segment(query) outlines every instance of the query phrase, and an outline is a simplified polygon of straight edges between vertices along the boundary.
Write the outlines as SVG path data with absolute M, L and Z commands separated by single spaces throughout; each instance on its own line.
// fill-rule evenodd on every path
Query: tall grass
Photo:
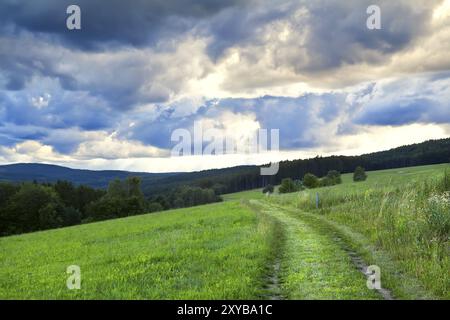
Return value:
M 414 276 L 422 282 L 424 286 L 439 297 L 450 298 L 450 253 L 450 171 L 446 170 L 442 177 L 416 181 L 397 183 L 389 180 L 385 183 L 361 184 L 359 188 L 343 185 L 338 187 L 318 189 L 278 198 L 283 204 L 293 206 L 303 210 L 324 215 L 328 218 L 346 225 L 366 235 L 377 247 L 387 251 L 402 266 L 400 272 L 406 272 Z M 316 192 L 319 193 L 320 205 L 316 208 L 315 200 Z

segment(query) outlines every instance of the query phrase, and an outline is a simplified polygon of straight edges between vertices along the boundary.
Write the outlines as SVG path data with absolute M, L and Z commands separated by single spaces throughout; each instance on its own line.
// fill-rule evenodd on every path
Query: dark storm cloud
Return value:
M 0 2 L 0 31 L 14 34 L 24 30 L 37 34 L 54 35 L 72 46 L 84 49 L 101 49 L 108 45 L 155 46 L 160 40 L 179 36 L 194 28 L 197 34 L 211 36 L 208 52 L 213 59 L 220 57 L 227 48 L 234 46 L 243 46 L 253 43 L 263 44 L 262 37 L 271 29 L 264 29 L 275 21 L 289 19 L 298 33 L 309 30 L 305 46 L 309 53 L 314 55 L 314 59 L 308 69 L 322 69 L 373 58 L 364 57 L 360 49 L 368 49 L 388 53 L 397 51 L 405 46 L 424 30 L 433 7 L 439 1 L 427 1 L 427 7 L 422 0 L 415 4 L 408 1 L 377 1 L 382 11 L 382 29 L 376 32 L 366 29 L 366 8 L 374 2 L 366 0 L 332 1 L 286 1 L 280 0 L 270 1 L 254 0 L 248 1 L 234 0 L 230 1 L 214 0 L 203 1 L 193 0 L 136 0 L 131 3 L 120 0 L 101 1 L 97 0 L 72 0 L 14 1 L 9 0 Z M 72 4 L 80 5 L 82 13 L 82 30 L 74 31 L 67 30 L 65 23 L 67 17 L 66 8 Z M 296 18 L 291 15 L 301 8 L 308 10 L 308 15 Z
M 273 49 L 273 61 L 276 66 L 286 66 L 298 73 L 322 71 L 339 67 L 345 64 L 355 64 L 362 63 L 375 64 L 385 60 L 389 55 L 402 50 L 428 31 L 430 19 L 434 9 L 439 0 L 421 1 L 393 1 L 383 0 L 375 2 L 367 0 L 328 1 L 324 0 L 306 1 L 256 1 L 257 7 L 249 5 L 246 9 L 232 7 L 222 11 L 215 16 L 202 23 L 203 33 L 209 34 L 212 38 L 208 48 L 209 55 L 215 60 L 221 57 L 230 47 L 253 47 L 255 51 L 248 55 L 248 64 L 257 63 L 262 53 L 278 40 L 266 37 L 272 32 L 273 23 L 284 22 L 289 24 L 291 32 L 286 39 Z M 381 8 L 382 30 L 369 30 L 366 25 L 368 15 L 366 11 L 369 6 L 375 4 Z
M 135 1 L 131 3 L 119 0 L 103 1 L 87 0 L 73 1 L 61 0 L 26 1 L 7 0 L 0 2 L 0 86 L 7 91 L 24 90 L 33 77 L 50 77 L 58 80 L 63 90 L 76 91 L 88 91 L 93 96 L 100 97 L 108 101 L 111 107 L 124 110 L 129 109 L 140 103 L 155 103 L 167 101 L 183 84 L 182 78 L 191 76 L 182 72 L 183 68 L 179 68 L 180 72 L 168 74 L 168 61 L 157 60 L 150 54 L 128 52 L 130 56 L 113 57 L 114 52 L 118 50 L 128 51 L 130 47 L 151 48 L 153 52 L 174 53 L 177 49 L 173 37 L 180 37 L 191 29 L 197 20 L 209 17 L 227 7 L 238 4 L 238 1 L 196 1 L 192 0 L 168 1 Z M 66 7 L 74 3 L 81 7 L 82 21 L 82 30 L 70 31 L 66 28 Z M 104 58 L 92 56 L 83 56 L 86 51 L 90 53 L 101 52 L 106 54 Z M 185 61 L 178 61 L 174 59 L 172 63 L 188 65 Z
M 144 46 L 156 44 L 159 38 L 165 36 L 173 36 L 191 28 L 195 23 L 197 19 L 203 19 L 215 14 L 225 8 L 240 3 L 236 0 L 227 1 L 215 0 L 202 1 L 188 0 L 136 0 L 132 1 L 114 0 L 103 1 L 97 0 L 43 0 L 39 1 L 31 0 L 16 1 L 7 0 L 0 3 L 0 25 L 5 32 L 18 33 L 22 30 L 26 30 L 35 33 L 56 35 L 62 40 L 75 47 L 86 49 L 100 49 L 105 44 Z M 81 8 L 82 20 L 82 30 L 74 32 L 70 31 L 66 28 L 66 8 L 74 3 Z
M 144 103 L 164 103 L 183 89 L 183 84 L 190 79 L 206 74 L 206 68 L 194 76 L 177 65 L 190 66 L 189 48 L 184 49 L 186 57 L 180 61 L 174 59 L 158 60 L 154 57 L 155 51 L 164 55 L 176 53 L 179 41 L 170 41 L 188 33 L 194 36 L 208 38 L 206 52 L 215 63 L 231 47 L 251 48 L 243 54 L 242 69 L 247 64 L 249 71 L 267 50 L 272 50 L 272 61 L 268 61 L 265 70 L 286 68 L 302 74 L 336 68 L 344 64 L 373 63 L 388 59 L 388 55 L 404 48 L 426 29 L 428 19 L 433 6 L 424 6 L 422 1 L 413 4 L 405 1 L 378 1 L 382 11 L 382 29 L 374 32 L 366 28 L 366 9 L 371 1 L 287 1 L 283 0 L 269 1 L 258 0 L 242 1 L 202 1 L 190 0 L 168 1 L 133 1 L 132 5 L 125 1 L 118 0 L 106 1 L 84 0 L 75 2 L 82 9 L 82 30 L 70 31 L 65 27 L 66 7 L 74 2 L 66 0 L 22 1 L 0 1 L 0 81 L 0 86 L 7 90 L 23 90 L 33 76 L 57 78 L 63 90 L 74 91 L 88 91 L 91 95 L 105 99 L 116 109 L 127 110 Z M 288 22 L 292 28 L 292 35 L 282 44 L 269 48 L 268 37 L 275 22 Z M 230 74 L 223 83 L 224 89 L 235 83 L 239 84 L 238 91 L 253 86 L 252 80 L 246 80 L 246 76 Z M 119 47 L 125 52 L 135 45 L 141 49 L 151 48 L 152 53 L 145 52 L 140 54 L 130 52 L 120 58 L 114 57 Z M 105 54 L 104 58 L 96 57 L 94 48 Z M 202 61 L 199 68 L 205 68 L 211 61 Z M 297 10 L 304 10 L 307 14 L 297 16 Z M 276 85 L 276 79 L 269 84 Z M 199 51 L 192 54 L 198 57 Z M 427 1 L 432 4 L 437 1 Z
M 233 46 L 244 46 L 253 43 L 261 45 L 265 43 L 257 37 L 262 32 L 262 28 L 274 21 L 285 18 L 289 15 L 290 9 L 295 6 L 295 1 L 288 6 L 278 6 L 278 1 L 274 1 L 265 3 L 262 1 L 248 1 L 247 6 L 231 7 L 222 11 L 215 16 L 201 23 L 197 31 L 202 35 L 212 36 L 212 40 L 208 47 L 208 53 L 213 60 L 216 60 L 222 56 L 227 49 Z M 260 4 L 257 8 L 256 4 Z
M 259 0 L 237 1 L 207 0 L 166 0 L 136 1 L 60 0 L 24 1 L 2 0 L 0 4 L 0 144 L 6 146 L 29 140 L 38 141 L 64 154 L 71 153 L 85 138 L 81 133 L 104 132 L 107 136 L 117 131 L 118 137 L 162 148 L 171 148 L 170 134 L 177 128 L 191 128 L 194 122 L 203 119 L 220 119 L 223 112 L 250 115 L 265 129 L 280 129 L 280 144 L 283 149 L 309 148 L 323 144 L 335 135 L 357 133 L 360 125 L 397 126 L 413 123 L 450 123 L 449 75 L 433 74 L 419 80 L 419 85 L 410 90 L 414 83 L 398 81 L 386 86 L 375 83 L 357 93 L 359 101 L 349 104 L 346 93 L 308 94 L 297 98 L 268 96 L 250 99 L 215 99 L 196 107 L 168 104 L 182 96 L 209 94 L 192 90 L 187 84 L 198 80 L 216 72 L 225 79 L 217 87 L 227 90 L 226 83 L 236 84 L 235 96 L 250 96 L 248 89 L 260 88 L 261 72 L 274 71 L 275 77 L 262 81 L 268 88 L 299 82 L 298 77 L 283 77 L 286 69 L 304 77 L 301 81 L 319 83 L 335 69 L 349 65 L 369 66 L 388 62 L 391 56 L 413 45 L 419 37 L 428 31 L 430 16 L 437 1 L 376 1 L 382 11 L 382 30 L 372 31 L 366 28 L 366 7 L 374 3 L 366 0 L 328 1 L 321 0 L 309 1 Z M 68 31 L 66 27 L 66 7 L 77 3 L 82 9 L 82 31 Z M 229 48 L 238 48 L 240 62 L 235 66 L 236 74 L 219 64 Z M 45 94 L 52 96 L 46 105 L 32 102 Z M 285 40 L 278 39 L 285 23 L 290 27 Z M 193 110 L 191 114 L 180 116 L 177 110 Z M 153 111 L 151 107 L 155 104 L 161 105 Z
M 343 1 L 327 1 L 321 0 L 308 2 L 309 17 L 306 25 L 310 28 L 306 41 L 307 50 L 312 59 L 308 65 L 300 68 L 312 71 L 338 67 L 344 64 L 354 64 L 362 62 L 375 63 L 385 59 L 384 54 L 389 54 L 401 50 L 413 42 L 416 38 L 427 30 L 429 19 L 432 13 L 433 7 L 438 1 L 428 1 L 426 6 L 422 0 L 415 3 L 408 1 L 366 1 L 357 0 Z M 366 21 L 368 17 L 366 10 L 371 3 L 379 6 L 381 11 L 381 30 L 371 30 L 366 27 Z

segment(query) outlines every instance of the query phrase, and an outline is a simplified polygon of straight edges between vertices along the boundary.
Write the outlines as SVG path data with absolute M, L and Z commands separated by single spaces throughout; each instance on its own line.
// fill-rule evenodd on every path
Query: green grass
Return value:
M 237 193 L 228 194 L 222 195 L 223 200 L 226 201 L 247 200 L 263 199 L 266 198 L 266 195 L 262 193 L 262 189 L 253 189 L 255 190 L 250 190 Z
M 450 285 L 449 242 L 450 202 L 446 202 L 445 190 L 450 188 L 450 180 L 443 184 L 444 171 L 449 165 L 437 165 L 369 172 L 367 181 L 354 184 L 350 174 L 344 175 L 342 185 L 267 197 L 259 189 L 224 196 L 225 202 L 46 231 L 0 238 L 0 299 L 247 299 L 270 298 L 307 299 L 381 299 L 381 295 L 366 288 L 366 279 L 354 264 L 349 252 L 356 253 L 367 265 L 375 264 L 381 267 L 382 286 L 390 290 L 395 298 L 406 299 L 437 298 L 449 299 Z M 81 266 L 81 290 L 68 290 L 66 268 L 70 265 Z M 316 192 L 320 199 L 319 209 L 315 205 Z
M 268 260 L 271 255 L 271 242 L 272 226 L 268 221 L 236 202 L 228 202 L 187 209 L 174 210 L 169 212 L 139 216 L 5 238 L 0 238 L 0 298 L 39 299 L 229 299 L 256 298 L 261 294 Z M 66 268 L 70 265 L 80 265 L 82 282 L 80 290 L 68 290 L 66 286 Z
M 346 251 L 327 234 L 323 234 L 287 211 L 264 202 L 253 200 L 252 204 L 266 214 L 279 220 L 284 230 L 284 237 L 283 252 L 280 257 L 281 275 L 281 294 L 290 299 L 379 299 L 383 298 L 375 291 L 369 290 L 366 285 L 367 278 L 355 267 Z
M 295 209 L 299 212 L 309 212 L 346 227 L 362 236 L 373 249 L 385 252 L 395 264 L 396 271 L 392 267 L 386 267 L 388 282 L 399 298 L 410 298 L 431 297 L 450 298 L 450 268 L 448 227 L 450 219 L 450 206 L 441 205 L 433 206 L 429 200 L 438 194 L 442 194 L 444 190 L 439 190 L 439 181 L 448 165 L 427 166 L 370 172 L 367 182 L 352 183 L 351 175 L 343 175 L 343 184 L 335 186 L 304 191 L 293 194 L 270 196 L 270 201 Z M 428 293 L 424 295 L 420 289 L 409 290 L 402 282 L 406 281 L 403 276 L 392 276 L 393 271 L 419 281 Z M 316 192 L 319 194 L 320 204 L 317 210 L 315 203 Z M 375 259 L 374 262 L 383 267 L 383 261 Z M 417 284 L 412 280 L 411 288 L 417 288 Z M 373 259 L 367 252 L 366 258 Z

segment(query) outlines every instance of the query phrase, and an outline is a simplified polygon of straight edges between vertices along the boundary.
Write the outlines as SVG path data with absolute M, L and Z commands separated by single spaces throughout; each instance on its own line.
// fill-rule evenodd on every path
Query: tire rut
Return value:
M 366 277 L 367 281 L 372 274 L 368 270 L 368 266 L 362 258 L 353 250 L 350 247 L 332 227 L 317 219 L 317 224 L 313 225 L 311 218 L 303 219 L 297 215 L 294 217 L 288 213 L 294 213 L 292 210 L 272 204 L 266 204 L 265 204 L 283 211 L 293 218 L 298 219 L 308 224 L 310 227 L 318 232 L 327 236 L 348 255 L 352 263 L 358 271 L 359 271 Z M 270 276 L 268 288 L 271 292 L 277 292 L 280 288 L 279 270 L 280 266 L 280 259 L 273 265 L 273 278 Z M 394 300 L 394 298 L 389 290 L 384 288 L 374 288 L 373 290 L 377 292 L 382 299 L 386 300 Z M 277 294 L 266 298 L 271 299 L 278 300 L 282 297 Z
M 365 262 L 363 258 L 358 255 L 355 251 L 351 249 L 332 227 L 328 225 L 324 226 L 322 220 L 318 223 L 322 223 L 322 227 L 317 229 L 326 230 L 326 233 L 333 237 L 333 241 L 339 245 L 348 255 L 355 266 L 368 280 L 372 273 L 368 271 L 369 265 Z M 377 291 L 380 296 L 385 300 L 395 300 L 390 290 L 385 288 L 381 287 L 379 288 L 374 288 L 373 290 Z M 285 210 L 292 211 L 282 207 L 275 206 L 281 210 Z M 307 218 L 303 220 L 308 220 Z

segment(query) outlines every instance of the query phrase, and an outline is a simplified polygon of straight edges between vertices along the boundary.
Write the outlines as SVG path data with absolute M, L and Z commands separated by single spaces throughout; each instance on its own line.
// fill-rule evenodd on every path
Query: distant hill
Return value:
M 445 163 L 450 162 L 450 138 L 446 139 L 433 140 L 392 149 L 358 156 L 341 156 L 319 157 L 280 162 L 279 173 L 274 176 L 260 176 L 260 166 L 240 166 L 222 169 L 216 169 L 185 173 L 151 173 L 120 171 L 110 170 L 100 171 L 71 169 L 59 166 L 43 164 L 16 164 L 0 166 L 0 181 L 26 181 L 53 182 L 57 180 L 67 180 L 77 184 L 85 184 L 93 187 L 102 188 L 107 187 L 109 181 L 118 178 L 122 179 L 128 176 L 138 176 L 142 178 L 142 187 L 145 195 L 150 196 L 164 193 L 168 190 L 181 185 L 189 185 L 210 188 L 221 194 L 241 191 L 265 186 L 269 184 L 279 184 L 283 178 L 290 177 L 296 179 L 302 179 L 305 173 L 309 172 L 319 176 L 324 176 L 330 170 L 337 170 L 343 173 L 353 172 L 356 166 L 361 165 L 368 170 L 377 170 Z
M 93 170 L 73 169 L 61 166 L 45 164 L 25 163 L 17 163 L 19 164 L 1 165 L 0 168 L 0 181 L 20 182 L 25 181 L 50 182 L 54 182 L 58 180 L 67 180 L 77 184 L 82 184 L 97 188 L 107 188 L 109 181 L 110 181 L 116 178 L 123 179 L 129 176 L 138 176 L 149 182 L 161 178 L 175 175 L 177 173 L 155 173 L 133 172 L 114 170 L 107 170 L 97 171 Z
M 144 194 L 153 194 L 165 191 L 176 185 L 187 184 L 215 189 L 219 193 L 230 193 L 262 187 L 270 183 L 274 185 L 279 184 L 283 178 L 303 179 L 305 173 L 312 173 L 320 177 L 325 176 L 329 170 L 337 170 L 343 173 L 353 172 L 357 166 L 361 165 L 368 170 L 378 170 L 425 165 L 437 164 L 450 162 L 450 138 L 437 140 L 432 140 L 421 143 L 404 146 L 385 151 L 371 153 L 358 156 L 339 156 L 319 157 L 280 162 L 278 174 L 273 176 L 260 176 L 260 166 L 243 166 L 224 169 L 210 170 L 188 173 L 181 173 L 177 175 L 162 178 L 156 183 L 143 183 Z

